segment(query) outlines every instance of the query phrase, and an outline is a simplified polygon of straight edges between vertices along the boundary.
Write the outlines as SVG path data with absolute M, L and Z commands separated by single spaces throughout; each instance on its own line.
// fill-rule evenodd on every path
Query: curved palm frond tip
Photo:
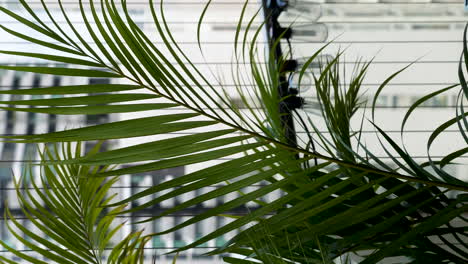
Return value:
M 57 164 L 62 160 L 66 160 L 81 156 L 81 143 L 77 143 L 75 148 L 70 144 L 64 144 L 60 150 L 56 144 L 52 149 L 46 148 L 41 155 L 43 160 L 54 161 L 57 165 L 41 165 L 41 174 L 38 181 L 24 177 L 15 182 L 16 188 L 16 194 L 20 202 L 21 210 L 27 221 L 18 220 L 7 207 L 5 214 L 7 227 L 13 237 L 42 258 L 35 257 L 28 252 L 9 245 L 1 239 L 1 245 L 15 255 L 31 263 L 50 263 L 40 259 L 46 258 L 57 263 L 80 263 L 84 264 L 93 263 L 100 264 L 106 258 L 108 263 L 143 263 L 144 246 L 149 239 L 140 232 L 134 232 L 119 240 L 124 222 L 118 221 L 117 215 L 124 210 L 126 204 L 109 210 L 105 208 L 114 199 L 117 194 L 112 194 L 111 189 L 118 179 L 114 177 L 108 180 L 104 178 L 95 179 L 88 176 L 101 171 L 106 171 L 108 167 Z M 4 256 L 0 257 L 6 263 L 16 263 Z M 99 145 L 89 152 L 98 152 Z M 34 170 L 31 166 L 27 170 Z
M 125 1 L 104 0 L 78 4 L 86 31 L 77 29 L 60 1 L 56 1 L 67 24 L 59 25 L 45 2 L 41 1 L 48 18 L 39 17 L 24 0 L 19 0 L 30 17 L 20 16 L 2 7 L 1 11 L 35 32 L 38 37 L 30 37 L 0 24 L 2 29 L 15 36 L 52 50 L 50 54 L 0 51 L 4 53 L 70 64 L 70 68 L 52 67 L 0 66 L 2 69 L 81 77 L 101 77 L 121 79 L 133 84 L 81 85 L 0 91 L 4 94 L 31 95 L 63 95 L 63 98 L 5 101 L 4 110 L 66 115 L 142 112 L 142 117 L 44 134 L 17 136 L 2 136 L 6 141 L 20 143 L 44 143 L 123 139 L 176 132 L 199 131 L 190 135 L 180 136 L 84 155 L 66 155 L 66 159 L 47 163 L 51 166 L 71 168 L 89 177 L 77 179 L 77 184 L 89 184 L 100 190 L 109 183 L 105 178 L 210 162 L 215 164 L 148 188 L 122 201 L 112 203 L 107 199 L 104 205 L 121 213 L 137 212 L 167 200 L 204 188 L 229 183 L 185 201 L 145 221 L 151 221 L 259 183 L 268 183 L 154 235 L 166 234 L 230 211 L 253 201 L 262 206 L 245 216 L 237 217 L 231 222 L 178 250 L 189 249 L 241 228 L 245 229 L 213 253 L 231 252 L 267 263 L 329 263 L 341 257 L 358 257 L 352 253 L 367 254 L 362 263 L 375 263 L 388 257 L 405 256 L 417 261 L 429 258 L 442 262 L 464 263 L 468 246 L 461 237 L 466 237 L 466 229 L 451 226 L 453 220 L 466 220 L 462 214 L 467 210 L 466 195 L 447 196 L 449 190 L 468 191 L 467 184 L 450 177 L 432 162 L 438 177 L 428 173 L 425 166 L 416 162 L 383 131 L 376 127 L 383 138 L 399 156 L 391 155 L 401 170 L 395 171 L 360 143 L 368 158 L 364 158 L 351 144 L 354 132 L 347 126 L 357 107 L 359 88 L 369 64 L 365 64 L 356 74 L 350 88 L 343 90 L 337 86 L 339 57 L 324 66 L 315 81 L 328 131 L 332 135 L 331 140 L 318 130 L 310 119 L 306 118 L 301 123 L 307 131 L 315 130 L 319 140 L 312 137 L 303 145 L 291 146 L 284 139 L 277 103 L 283 99 L 277 97 L 278 78 L 281 67 L 270 60 L 265 66 L 258 58 L 260 53 L 256 41 L 262 29 L 255 30 L 252 45 L 247 42 L 253 18 L 249 20 L 246 32 L 242 32 L 243 14 L 236 32 L 235 40 L 243 39 L 242 46 L 236 46 L 236 60 L 233 71 L 240 93 L 247 78 L 259 89 L 251 95 L 262 100 L 249 103 L 249 93 L 240 95 L 247 109 L 243 112 L 230 102 L 190 60 L 175 41 L 167 23 L 162 2 L 158 6 L 150 0 L 149 9 L 162 44 L 158 47 L 132 19 Z M 115 247 L 116 251 L 138 250 L 148 237 L 135 232 L 131 237 Z M 175 106 L 183 108 L 184 113 L 147 116 L 147 110 L 163 110 Z M 77 257 L 68 263 L 80 263 L 80 258 L 88 260 L 87 248 L 76 248 Z M 278 190 L 284 191 L 285 195 L 266 203 L 258 200 Z M 440 247 L 433 238 L 448 240 L 446 236 L 454 237 L 458 245 L 447 242 L 449 249 Z M 65 209 L 70 192 L 62 186 L 63 192 L 57 199 Z M 456 124 L 466 126 L 462 99 Z M 249 78 L 236 71 L 242 63 L 247 61 Z M 121 206 L 134 201 L 146 201 L 138 206 L 126 210 Z M 60 248 L 53 248 L 49 256 L 65 258 Z M 314 143 L 323 147 L 323 155 L 308 147 Z M 55 183 L 70 182 L 76 175 L 67 175 Z M 79 170 L 79 168 L 109 166 L 113 169 Z M 443 159 L 442 165 L 462 154 L 458 153 Z M 68 231 L 74 232 L 74 222 L 65 222 Z M 249 260 L 229 258 L 224 261 L 236 263 Z M 121 254 L 115 253 L 116 263 L 122 263 Z M 393 74 L 382 85 L 380 91 L 397 74 Z M 53 193 L 45 193 L 43 199 L 51 199 Z M 323 48 L 309 58 L 315 60 Z M 153 102 L 141 104 L 138 100 L 149 100 Z M 56 225 L 48 232 L 55 232 Z M 169 53 L 174 61 L 167 59 Z M 314 159 L 321 161 L 312 165 Z

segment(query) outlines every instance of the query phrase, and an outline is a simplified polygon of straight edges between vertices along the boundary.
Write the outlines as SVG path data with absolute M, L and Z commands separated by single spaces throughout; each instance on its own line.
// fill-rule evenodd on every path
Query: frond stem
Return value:
M 157 95 L 169 100 L 186 108 L 200 114 L 213 120 L 247 134 L 263 140 L 275 145 L 291 151 L 308 155 L 314 158 L 320 159 L 347 167 L 366 171 L 370 173 L 375 173 L 387 177 L 395 178 L 412 182 L 415 182 L 427 185 L 461 191 L 468 192 L 468 187 L 460 185 L 420 179 L 398 173 L 381 170 L 376 168 L 372 168 L 362 165 L 345 161 L 320 154 L 316 152 L 312 152 L 277 140 L 260 134 L 243 128 L 237 125 L 225 121 L 201 110 L 179 101 L 175 98 L 166 95 L 160 92 L 156 89 L 134 79 L 126 75 L 122 75 L 122 77 L 126 78 L 149 90 L 154 91 Z

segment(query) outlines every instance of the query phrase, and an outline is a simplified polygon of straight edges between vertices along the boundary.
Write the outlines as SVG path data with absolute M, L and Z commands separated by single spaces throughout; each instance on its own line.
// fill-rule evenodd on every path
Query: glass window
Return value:
M 388 96 L 386 95 L 379 95 L 377 98 L 376 102 L 376 106 L 379 107 L 387 107 L 388 105 Z
M 443 95 L 444 96 L 439 96 L 432 98 L 432 106 L 439 107 L 448 106 L 448 97 Z
M 2 161 L 9 161 L 13 160 L 15 155 L 14 156 L 16 149 L 16 144 L 12 143 L 4 143 L 4 147 L 3 149 L 1 159 L 2 157 Z
M 24 153 L 23 158 L 27 160 L 34 160 L 36 157 L 36 146 L 33 144 L 26 144 L 24 151 Z
M 397 95 L 393 95 L 392 98 L 392 107 L 396 108 L 397 107 L 398 107 L 399 100 L 399 96 Z
M 2 181 L 6 180 L 8 181 L 10 180 L 12 176 L 11 163 L 2 162 L 1 164 L 0 162 L 0 180 Z M 3 207 L 3 204 L 2 205 Z

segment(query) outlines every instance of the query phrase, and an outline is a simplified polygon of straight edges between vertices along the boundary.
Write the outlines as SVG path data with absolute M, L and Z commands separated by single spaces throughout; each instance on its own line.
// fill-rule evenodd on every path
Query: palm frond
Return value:
M 32 17 L 30 21 L 3 8 L 4 13 L 41 35 L 45 39 L 33 38 L 2 26 L 5 31 L 25 40 L 53 50 L 54 55 L 8 51 L 4 53 L 68 63 L 71 68 L 54 67 L 0 66 L 4 69 L 73 76 L 109 77 L 132 83 L 128 85 L 89 85 L 39 88 L 3 92 L 7 94 L 61 94 L 66 98 L 7 101 L 1 103 L 4 110 L 71 115 L 134 112 L 165 109 L 176 106 L 183 109 L 182 113 L 148 116 L 44 134 L 3 136 L 6 141 L 20 143 L 41 143 L 123 139 L 197 130 L 192 135 L 160 140 L 84 155 L 67 155 L 65 160 L 55 160 L 53 155 L 44 155 L 46 167 L 64 168 L 71 178 L 46 179 L 58 185 L 88 184 L 96 190 L 113 181 L 104 178 L 210 162 L 216 164 L 146 189 L 122 201 L 96 200 L 97 204 L 119 208 L 119 213 L 134 212 L 202 188 L 229 182 L 219 188 L 183 202 L 145 221 L 150 221 L 258 183 L 269 183 L 226 203 L 207 210 L 178 225 L 153 235 L 169 233 L 255 201 L 274 191 L 283 190 L 285 195 L 268 203 L 178 250 L 191 248 L 234 230 L 253 224 L 215 252 L 236 252 L 250 247 L 252 236 L 259 242 L 258 247 L 243 254 L 259 259 L 267 255 L 279 261 L 278 257 L 303 263 L 326 262 L 353 252 L 372 251 L 365 263 L 375 263 L 386 257 L 400 255 L 421 258 L 434 253 L 442 260 L 462 263 L 468 256 L 441 248 L 429 238 L 434 231 L 439 238 L 444 235 L 465 236 L 465 230 L 446 228 L 466 210 L 466 196 L 462 194 L 452 199 L 446 195 L 447 190 L 468 191 L 467 184 L 444 175 L 433 176 L 380 128 L 376 125 L 377 131 L 397 154 L 394 159 L 402 158 L 406 164 L 398 163 L 406 174 L 391 169 L 362 143 L 358 144 L 372 160 L 364 158 L 350 145 L 355 133 L 349 129 L 350 120 L 359 106 L 359 89 L 369 64 L 365 64 L 357 70 L 349 88 L 340 88 L 339 56 L 326 64 L 316 82 L 323 114 L 331 139 L 319 134 L 319 140 L 313 139 L 303 145 L 290 144 L 279 106 L 286 99 L 278 94 L 284 60 L 261 63 L 261 50 L 256 43 L 262 28 L 249 32 L 253 19 L 249 20 L 247 30 L 242 38 L 241 26 L 236 27 L 235 66 L 243 59 L 249 66 L 247 72 L 258 89 L 250 94 L 260 102 L 249 103 L 249 93 L 242 94 L 244 73 L 233 71 L 241 97 L 247 108 L 244 113 L 230 104 L 233 100 L 215 88 L 178 45 L 168 26 L 162 0 L 158 9 L 153 1 L 148 2 L 156 32 L 162 40 L 162 47 L 156 46 L 131 18 L 126 1 L 107 0 L 79 2 L 80 13 L 88 32 L 79 32 L 70 21 L 60 1 L 59 5 L 67 22 L 63 27 L 54 22 L 55 30 L 50 27 L 22 0 L 22 4 Z M 142 257 L 141 246 L 148 240 L 146 235 L 135 233 L 114 248 L 112 263 L 132 263 Z M 40 198 L 62 208 L 73 206 L 73 195 L 81 194 L 63 187 L 57 197 L 52 191 L 48 191 Z M 78 210 L 68 210 L 63 217 L 68 221 L 60 224 L 74 236 L 79 225 L 71 220 Z M 460 101 L 460 113 L 452 122 L 468 128 L 463 106 Z M 151 199 L 137 207 L 126 210 L 121 206 L 144 198 Z M 127 164 L 124 168 L 84 170 L 87 166 L 110 166 Z M 320 53 L 320 48 L 299 71 L 301 76 Z M 77 172 L 84 177 L 74 183 L 68 171 Z M 307 146 L 313 143 L 324 146 L 324 154 Z M 378 93 L 397 75 L 399 71 L 383 82 Z M 42 1 L 44 9 L 53 23 L 46 2 Z M 249 33 L 254 34 L 252 44 L 247 45 Z M 91 201 L 91 193 L 83 191 L 87 201 Z M 97 210 L 87 224 L 96 221 Z M 76 258 L 87 258 L 86 252 L 81 252 Z M 62 261 L 65 255 L 49 255 Z M 457 152 L 443 162 L 457 157 L 462 152 Z M 137 104 L 138 100 L 151 100 L 151 103 Z M 316 130 L 314 122 L 310 122 L 309 131 Z M 83 249 L 84 242 L 76 246 L 76 252 Z M 143 88 L 147 93 L 129 92 Z M 176 62 L 168 61 L 167 51 Z M 242 46 L 237 46 L 237 39 L 243 39 Z M 92 48 L 87 38 L 96 43 Z M 61 44 L 52 44 L 50 37 Z M 207 5 L 200 18 L 209 10 Z M 313 159 L 321 161 L 311 166 Z M 200 22 L 197 33 L 200 41 Z M 59 226 L 52 226 L 51 234 Z M 24 106 L 41 106 L 32 109 Z M 274 251 L 269 245 L 275 243 Z
M 108 180 L 103 178 L 97 179 L 91 178 L 87 175 L 107 170 L 108 167 L 57 164 L 55 165 L 41 165 L 40 186 L 35 180 L 24 177 L 15 182 L 16 192 L 21 204 L 21 211 L 29 222 L 38 230 L 44 234 L 47 238 L 33 231 L 23 223 L 17 220 L 7 207 L 5 215 L 9 219 L 6 224 L 11 234 L 26 247 L 46 258 L 57 263 L 101 263 L 106 256 L 106 251 L 110 249 L 109 263 L 143 263 L 140 257 L 143 253 L 143 246 L 149 238 L 141 236 L 141 232 L 133 233 L 124 238 L 119 244 L 115 245 L 116 237 L 125 223 L 117 223 L 116 217 L 127 205 L 123 205 L 110 209 L 104 208 L 111 203 L 116 194 L 110 194 L 110 189 L 118 179 L 114 177 Z M 71 144 L 64 144 L 61 150 L 55 144 L 52 149 L 48 148 L 41 154 L 43 160 L 53 160 L 57 162 L 82 156 L 80 142 L 74 150 Z M 16 256 L 32 263 L 48 263 L 29 255 L 10 246 L 3 241 L 0 242 L 3 246 Z M 97 152 L 100 145 L 96 145 L 91 154 Z M 0 259 L 9 262 L 7 258 L 0 256 Z M 28 187 L 30 181 L 32 188 Z

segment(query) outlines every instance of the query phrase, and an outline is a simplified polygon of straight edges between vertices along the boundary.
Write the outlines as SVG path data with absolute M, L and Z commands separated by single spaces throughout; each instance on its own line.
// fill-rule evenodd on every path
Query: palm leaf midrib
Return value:
M 303 154 L 309 156 L 328 161 L 344 166 L 363 170 L 371 173 L 375 173 L 387 177 L 391 177 L 409 181 L 447 188 L 463 191 L 468 191 L 468 187 L 460 185 L 433 181 L 420 179 L 398 173 L 385 171 L 383 170 L 372 168 L 362 165 L 345 161 L 327 156 L 314 152 L 309 151 L 300 147 L 288 144 L 252 131 L 231 123 L 212 115 L 211 114 L 182 102 L 172 97 L 160 92 L 154 87 L 148 86 L 147 84 L 138 81 L 127 75 L 121 74 L 122 78 L 125 78 L 154 93 L 159 96 L 169 100 L 173 103 L 200 114 L 208 118 L 242 132 L 262 140 L 280 147 L 286 150 Z M 104 64 L 105 68 L 112 70 L 113 69 Z
M 204 111 L 200 108 L 194 107 L 171 96 L 158 91 L 156 88 L 142 82 L 140 78 L 136 77 L 131 77 L 123 73 L 121 69 L 112 67 L 106 64 L 101 60 L 90 55 L 78 46 L 72 45 L 67 41 L 63 41 L 64 44 L 79 53 L 83 56 L 88 58 L 97 63 L 101 64 L 102 68 L 106 68 L 115 74 L 132 82 L 138 84 L 142 87 L 189 110 L 193 111 L 210 119 L 219 123 L 235 129 L 239 131 L 255 137 L 259 139 L 275 145 L 289 151 L 297 153 L 301 153 L 307 156 L 322 159 L 326 161 L 330 161 L 336 164 L 382 175 L 386 177 L 392 177 L 409 181 L 422 183 L 430 185 L 464 191 L 468 191 L 468 187 L 464 186 L 436 181 L 425 180 L 408 176 L 395 172 L 390 172 L 379 169 L 334 158 L 316 152 L 312 152 L 302 148 L 282 142 L 276 139 L 266 136 L 260 134 L 231 123 Z M 130 26 L 135 27 L 134 22 L 126 15 L 127 19 L 129 19 Z M 184 58 L 191 64 L 189 58 L 183 53 Z M 108 2 L 106 0 L 106 4 L 110 11 L 114 11 L 110 7 Z M 80 7 L 82 12 L 83 7 L 80 0 Z M 143 56 L 141 57 L 145 60 L 151 59 Z M 136 41 L 136 39 L 130 38 L 129 41 Z M 121 22 L 120 17 L 117 16 L 118 22 Z M 172 37 L 169 32 L 169 38 L 173 41 Z M 163 36 L 167 42 L 169 40 Z M 148 77 L 145 73 L 143 77 Z M 188 85 L 185 81 L 183 85 Z M 64 11 L 62 6 L 60 6 L 63 12 Z M 162 30 L 158 24 L 159 30 Z M 81 40 L 82 44 L 84 41 L 82 38 Z M 94 7 L 94 3 L 90 6 Z M 54 34 L 52 31 L 50 34 Z M 89 46 L 85 46 L 89 49 Z
M 85 220 L 87 217 L 87 210 L 88 206 L 84 202 L 84 196 L 83 198 L 82 188 L 86 186 L 86 178 L 82 179 L 72 176 L 74 177 L 68 177 L 68 182 L 65 187 L 59 187 L 64 189 L 61 190 L 67 193 L 66 189 L 72 191 L 73 198 L 77 206 L 74 211 L 79 215 L 76 220 L 80 226 L 83 237 L 86 241 L 86 245 L 88 246 L 88 252 L 90 253 L 90 257 L 94 259 L 94 264 L 101 264 L 102 262 L 97 253 L 96 250 L 98 248 L 95 242 L 92 238 L 92 234 L 88 232 L 93 230 L 93 227 L 89 227 Z M 79 175 L 78 171 L 71 172 L 72 174 L 75 173 Z M 73 166 L 70 168 L 74 169 L 77 167 Z M 58 191 L 56 195 L 62 192 Z M 67 187 L 70 183 L 72 186 Z M 63 197 L 62 195 L 59 196 Z M 64 218 L 63 217 L 58 218 Z
M 431 186 L 435 186 L 464 191 L 468 191 L 468 187 L 460 185 L 421 179 L 404 175 L 399 173 L 386 171 L 330 157 L 316 152 L 312 152 L 294 145 L 288 144 L 267 136 L 262 135 L 229 122 L 204 111 L 202 109 L 194 107 L 173 97 L 158 91 L 157 87 L 152 87 L 144 83 L 138 78 L 136 79 L 120 72 L 120 69 L 117 73 L 113 68 L 105 64 L 103 66 L 108 69 L 115 72 L 125 78 L 154 93 L 157 95 L 169 100 L 174 103 L 186 108 L 208 118 L 244 133 L 280 147 L 286 150 L 329 161 L 339 165 L 359 169 L 372 173 L 376 173 L 386 177 L 391 177 L 409 181 L 427 184 Z M 169 38 L 176 46 L 191 66 L 193 64 L 188 57 L 180 49 L 169 31 L 167 31 Z M 143 34 L 128 15 L 126 11 L 125 13 L 126 17 L 129 21 L 130 26 L 135 29 L 138 33 Z M 163 18 L 163 25 L 167 27 L 161 1 L 160 5 Z M 155 21 L 158 31 L 162 32 L 161 26 Z M 151 5 L 151 11 L 154 12 L 153 1 L 150 1 Z M 161 35 L 166 42 L 169 41 L 164 35 Z M 175 56 L 179 63 L 183 62 L 176 56 Z M 144 56 L 141 57 L 146 60 L 151 59 Z M 135 41 L 132 37 L 130 40 Z M 123 8 L 127 8 L 125 4 Z M 185 81 L 184 85 L 188 85 Z M 162 87 L 163 83 L 159 83 Z M 201 77 L 206 81 L 206 78 Z M 147 47 L 149 50 L 151 47 Z M 195 70 L 199 73 L 197 69 Z
M 78 213 L 80 214 L 80 223 L 83 229 L 86 240 L 87 239 L 89 247 L 89 251 L 91 252 L 92 256 L 94 259 L 96 264 L 101 264 L 102 262 L 100 258 L 99 258 L 96 250 L 99 248 L 95 243 L 95 239 L 92 239 L 92 235 L 88 232 L 93 230 L 93 227 L 91 227 L 87 226 L 87 224 L 85 220 L 87 216 L 86 211 L 87 213 L 87 205 L 84 204 L 83 201 L 84 200 L 80 189 L 84 187 L 79 184 L 79 179 L 78 179 L 74 177 L 71 178 L 75 186 L 78 191 L 77 196 L 79 203 L 79 209 Z
M 226 121 L 207 112 L 202 109 L 192 106 L 173 97 L 161 92 L 156 88 L 144 83 L 138 78 L 136 79 L 123 73 L 120 69 L 116 69 L 106 64 L 81 50 L 77 50 L 75 46 L 68 43 L 64 43 L 74 50 L 81 53 L 83 56 L 88 58 L 101 64 L 101 67 L 107 69 L 123 78 L 129 80 L 143 88 L 182 107 L 195 112 L 212 120 L 237 130 L 238 131 L 255 137 L 260 140 L 273 144 L 287 151 L 304 154 L 304 155 L 332 162 L 339 165 L 352 168 L 363 170 L 371 173 L 375 173 L 387 177 L 391 177 L 409 181 L 431 185 L 446 188 L 463 191 L 468 191 L 468 187 L 456 184 L 447 183 L 439 181 L 434 181 L 421 179 L 394 172 L 390 172 L 370 167 L 360 164 L 350 162 L 338 159 L 315 152 L 312 152 L 299 147 L 279 141 L 275 139 L 244 128 L 232 123 Z M 187 60 L 189 59 L 185 56 Z

